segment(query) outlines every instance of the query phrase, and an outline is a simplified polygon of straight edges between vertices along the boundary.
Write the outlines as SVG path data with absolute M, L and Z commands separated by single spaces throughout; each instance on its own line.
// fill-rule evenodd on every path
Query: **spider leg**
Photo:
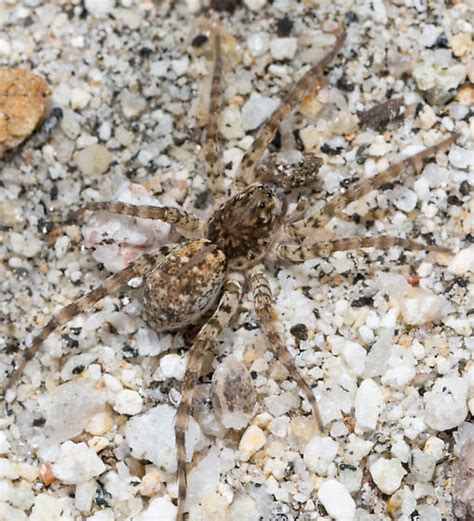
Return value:
M 292 377 L 297 383 L 301 391 L 310 403 L 314 415 L 321 430 L 323 426 L 318 406 L 315 397 L 311 388 L 299 371 L 294 362 L 291 355 L 277 330 L 274 319 L 276 312 L 273 307 L 272 302 L 272 293 L 268 282 L 263 272 L 258 267 L 253 269 L 250 277 L 255 309 L 263 330 L 273 347 L 279 359 L 287 369 Z
M 161 220 L 174 226 L 179 230 L 184 230 L 190 232 L 196 231 L 201 225 L 201 221 L 197 218 L 182 209 L 171 207 L 160 207 L 148 205 L 136 205 L 120 202 L 89 202 L 77 210 L 71 213 L 66 222 L 74 222 L 80 219 L 86 211 L 103 211 L 145 219 L 157 220 Z
M 178 509 L 176 521 L 183 521 L 187 486 L 185 442 L 185 436 L 188 426 L 194 388 L 200 372 L 203 354 L 212 347 L 215 338 L 229 323 L 238 308 L 242 292 L 241 282 L 236 278 L 229 277 L 224 286 L 223 294 L 216 310 L 197 335 L 189 354 L 183 385 L 181 400 L 177 412 L 175 424 L 175 434 L 178 464 L 178 483 L 179 487 L 178 498 Z
M 217 199 L 225 194 L 223 172 L 224 172 L 220 142 L 219 138 L 218 121 L 222 104 L 222 72 L 223 66 L 220 34 L 216 30 L 214 39 L 215 55 L 212 77 L 209 107 L 209 116 L 206 131 L 206 137 L 204 145 L 208 179 L 210 187 L 216 199 Z
M 301 196 L 298 201 L 296 206 L 291 212 L 286 214 L 282 219 L 282 223 L 286 225 L 300 220 L 303 218 L 306 212 L 309 207 L 310 203 L 309 199 L 305 196 Z
M 388 249 L 394 246 L 400 246 L 408 250 L 421 250 L 445 253 L 450 253 L 450 249 L 440 246 L 423 244 L 410 240 L 396 237 L 381 235 L 383 236 L 365 237 L 351 237 L 319 242 L 309 245 L 278 245 L 276 248 L 276 254 L 277 258 L 289 260 L 296 262 L 301 262 L 312 259 L 329 256 L 333 252 L 373 247 L 383 249 Z
M 309 70 L 293 87 L 284 97 L 280 104 L 258 132 L 252 145 L 243 157 L 240 170 L 234 182 L 239 186 L 249 184 L 252 182 L 255 167 L 266 149 L 273 139 L 281 122 L 303 99 L 318 77 L 320 77 L 325 69 L 335 57 L 341 48 L 346 38 L 346 33 L 342 32 L 338 37 L 334 46 L 320 61 L 312 66 Z
M 393 181 L 408 168 L 415 167 L 420 162 L 432 156 L 441 150 L 452 144 L 457 138 L 458 134 L 453 134 L 440 142 L 419 152 L 418 153 L 392 165 L 385 170 L 368 179 L 363 179 L 354 183 L 348 188 L 346 192 L 333 195 L 317 212 L 307 218 L 293 224 L 286 226 L 286 232 L 293 237 L 303 237 L 307 236 L 311 229 L 317 228 L 323 226 L 329 222 L 336 214 L 342 210 L 350 203 L 361 198 L 373 190 Z
M 35 337 L 30 347 L 25 351 L 22 359 L 9 376 L 9 378 L 3 388 L 3 394 L 17 383 L 28 361 L 35 357 L 42 343 L 47 339 L 49 335 L 79 314 L 85 311 L 103 298 L 119 289 L 130 281 L 131 279 L 144 276 L 154 267 L 159 259 L 168 253 L 169 246 L 163 246 L 156 251 L 143 255 L 120 272 L 112 275 L 106 279 L 102 285 L 89 292 L 70 304 L 64 307 L 51 318 Z

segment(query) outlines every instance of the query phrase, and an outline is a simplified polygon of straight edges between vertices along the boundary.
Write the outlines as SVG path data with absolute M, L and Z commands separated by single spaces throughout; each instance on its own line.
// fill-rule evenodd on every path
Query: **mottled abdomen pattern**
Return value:
M 200 317 L 212 306 L 221 291 L 227 268 L 225 255 L 217 246 L 206 240 L 195 240 L 176 248 L 161 261 L 145 280 L 143 303 L 145 318 L 155 330 L 166 330 L 180 328 L 198 322 Z

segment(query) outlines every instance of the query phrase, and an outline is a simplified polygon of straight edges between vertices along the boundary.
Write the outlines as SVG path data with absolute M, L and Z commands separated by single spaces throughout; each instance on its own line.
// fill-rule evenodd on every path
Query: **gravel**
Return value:
M 187 438 L 190 520 L 406 520 L 418 518 L 436 521 L 472 515 L 472 417 L 474 413 L 473 268 L 474 207 L 472 196 L 472 16 L 467 2 L 438 3 L 362 2 L 303 2 L 246 0 L 228 3 L 219 14 L 223 28 L 225 108 L 220 119 L 227 187 L 261 123 L 277 108 L 284 90 L 333 44 L 338 27 L 344 20 L 349 35 L 340 57 L 327 68 L 325 78 L 284 123 L 271 150 L 285 158 L 312 151 L 324 160 L 313 187 L 301 191 L 315 208 L 333 192 L 349 188 L 353 177 L 365 178 L 457 131 L 457 143 L 399 181 L 355 202 L 314 236 L 321 240 L 352 235 L 393 235 L 451 248 L 455 254 L 391 251 L 342 252 L 299 265 L 267 264 L 285 342 L 319 401 L 324 428 L 319 434 L 308 404 L 265 340 L 246 294 L 235 323 L 215 341 L 214 355 L 205 357 Z M 46 81 L 44 102 L 17 142 L 2 140 L 0 203 L 0 253 L 2 375 L 56 311 L 154 247 L 179 240 L 167 224 L 99 213 L 56 227 L 84 202 L 117 200 L 137 204 L 180 206 L 206 219 L 211 210 L 201 140 L 209 89 L 208 0 L 179 2 L 121 1 L 50 2 L 31 0 L 0 6 L 0 65 L 30 70 Z M 142 319 L 139 278 L 121 292 L 103 299 L 95 309 L 74 318 L 59 334 L 51 336 L 26 369 L 22 382 L 9 392 L 0 423 L 0 518 L 9 520 L 80 519 L 88 521 L 175 519 L 177 490 L 173 424 L 188 350 L 188 335 L 178 332 L 155 333 Z M 396 117 L 389 117 L 383 108 L 389 100 L 403 100 Z M 380 114 L 375 122 L 360 121 L 368 114 Z M 41 116 L 44 121 L 29 139 Z
M 407 472 L 405 470 L 398 459 L 394 458 L 387 459 L 381 458 L 377 460 L 369 467 L 370 473 L 374 482 L 381 492 L 392 495 L 400 487 L 402 479 Z

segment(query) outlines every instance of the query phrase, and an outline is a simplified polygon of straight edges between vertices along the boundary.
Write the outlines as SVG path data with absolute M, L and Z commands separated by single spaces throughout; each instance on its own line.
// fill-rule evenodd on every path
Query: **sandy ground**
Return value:
M 285 341 L 319 400 L 326 431 L 318 436 L 308 406 L 264 339 L 247 294 L 232 328 L 219 337 L 213 358 L 206 358 L 196 400 L 190 439 L 194 454 L 189 484 L 189 512 L 192 520 L 432 520 L 466 518 L 471 497 L 460 485 L 474 436 L 468 427 L 474 413 L 472 315 L 473 204 L 471 198 L 473 117 L 469 105 L 473 95 L 472 12 L 464 2 L 302 2 L 258 0 L 215 2 L 228 10 L 210 9 L 205 1 L 173 2 L 90 0 L 0 2 L 0 65 L 19 66 L 43 76 L 51 88 L 44 127 L 28 141 L 2 158 L 0 182 L 2 370 L 6 372 L 52 313 L 97 285 L 151 247 L 179 239 L 166 225 L 101 214 L 56 230 L 54 226 L 85 201 L 121 200 L 135 203 L 179 205 L 205 219 L 212 210 L 212 196 L 207 189 L 201 142 L 209 89 L 210 47 L 206 36 L 211 18 L 219 21 L 225 44 L 225 115 L 220 121 L 228 186 L 263 116 L 274 108 L 280 94 L 331 47 L 342 23 L 349 38 L 318 87 L 284 123 L 272 150 L 285 157 L 296 151 L 318 153 L 324 162 L 313 188 L 305 192 L 314 208 L 335 191 L 347 189 L 351 177 L 369 177 L 394 162 L 459 132 L 456 144 L 404 179 L 358 201 L 316 235 L 321 238 L 387 234 L 450 247 L 457 256 L 400 250 L 344 252 L 298 265 L 267 263 Z M 74 318 L 58 335 L 52 335 L 25 371 L 22 382 L 9 392 L 0 426 L 0 518 L 12 520 L 173 520 L 177 493 L 172 426 L 188 349 L 181 334 L 155 333 L 143 322 L 137 293 L 131 288 L 100 301 L 94 310 Z M 257 397 L 252 414 L 241 414 L 239 429 L 226 429 L 229 414 L 213 407 L 212 373 L 218 368 L 225 372 L 234 362 L 250 380 Z M 363 112 L 390 99 L 403 99 L 399 117 L 379 124 Z

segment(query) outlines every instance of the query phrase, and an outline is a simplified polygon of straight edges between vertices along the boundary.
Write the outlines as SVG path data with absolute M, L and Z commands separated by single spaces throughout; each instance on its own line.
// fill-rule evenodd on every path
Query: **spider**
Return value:
M 74 213 L 77 219 L 87 211 L 104 211 L 147 219 L 158 219 L 170 224 L 185 237 L 200 234 L 201 238 L 187 239 L 184 243 L 161 246 L 143 255 L 123 270 L 107 278 L 101 286 L 84 295 L 55 314 L 34 339 L 23 359 L 13 371 L 4 391 L 18 381 L 26 363 L 34 357 L 44 340 L 53 332 L 75 317 L 137 277 L 143 280 L 143 306 L 146 319 L 156 331 L 181 329 L 200 322 L 205 316 L 210 315 L 196 335 L 190 350 L 175 425 L 175 434 L 178 463 L 178 486 L 177 521 L 184 520 L 186 493 L 185 435 L 188 425 L 194 389 L 197 383 L 204 353 L 212 348 L 215 339 L 234 317 L 247 283 L 252 291 L 256 315 L 269 342 L 308 402 L 321 431 L 323 427 L 315 396 L 310 386 L 297 368 L 278 330 L 272 294 L 264 266 L 266 260 L 279 260 L 300 263 L 310 259 L 329 256 L 332 252 L 371 247 L 386 249 L 396 245 L 411 250 L 450 252 L 445 248 L 390 236 L 354 237 L 316 242 L 311 239 L 313 230 L 324 226 L 351 202 L 392 181 L 406 170 L 413 167 L 454 142 L 456 135 L 452 135 L 439 143 L 393 165 L 369 179 L 357 180 L 343 193 L 337 193 L 326 200 L 319 210 L 306 217 L 308 201 L 302 198 L 291 213 L 286 195 L 291 189 L 312 184 L 322 160 L 308 153 L 299 164 L 285 168 L 274 164 L 272 157 L 259 166 L 262 156 L 274 138 L 280 124 L 300 103 L 342 48 L 346 37 L 345 31 L 341 31 L 332 49 L 303 75 L 283 98 L 279 106 L 262 126 L 244 156 L 229 195 L 224 188 L 221 147 L 218 132 L 218 119 L 222 104 L 221 86 L 223 65 L 221 37 L 218 30 L 213 30 L 214 56 L 207 128 L 204 146 L 209 186 L 217 202 L 212 216 L 205 223 L 183 210 L 170 207 L 137 206 L 118 202 L 91 202 Z

